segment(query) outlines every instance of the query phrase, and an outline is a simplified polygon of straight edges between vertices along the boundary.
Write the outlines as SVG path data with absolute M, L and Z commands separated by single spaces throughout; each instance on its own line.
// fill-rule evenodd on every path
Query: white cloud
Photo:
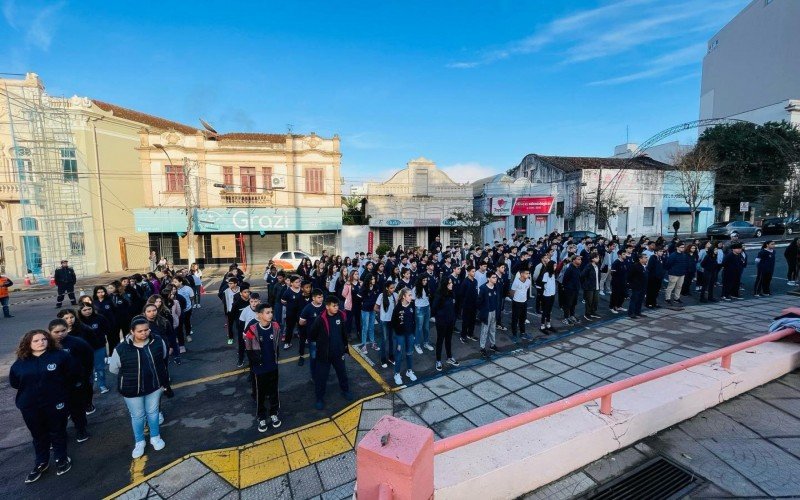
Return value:
M 25 3 L 21 8 L 15 0 L 4 0 L 2 7 L 3 16 L 9 27 L 22 33 L 25 48 L 36 48 L 43 51 L 49 50 L 60 21 L 60 13 L 67 3 L 63 1 L 43 6 Z
M 494 167 L 482 165 L 476 162 L 468 162 L 464 163 L 459 163 L 440 168 L 451 177 L 453 181 L 460 183 L 473 182 L 479 179 L 501 173 L 499 170 Z
M 673 70 L 698 63 L 702 58 L 706 51 L 706 43 L 698 43 L 663 55 L 647 63 L 644 69 L 624 75 L 592 82 L 588 85 L 597 86 L 616 85 L 644 79 L 657 77 L 667 74 Z
M 548 49 L 552 55 L 562 56 L 562 65 L 574 65 L 602 59 L 609 60 L 600 70 L 610 70 L 613 75 L 590 83 L 590 85 L 614 85 L 656 77 L 673 77 L 672 72 L 702 59 L 702 53 L 696 48 L 707 43 L 707 38 L 746 5 L 751 0 L 715 0 L 707 2 L 692 0 L 675 0 L 667 3 L 654 0 L 604 0 L 600 6 L 561 17 L 539 27 L 529 36 L 477 52 L 474 58 L 450 63 L 446 67 L 454 69 L 471 69 L 519 56 L 532 55 Z M 616 57 L 620 64 L 638 64 L 621 76 L 614 76 L 613 71 L 620 72 L 611 57 Z M 680 60 L 664 60 L 681 56 Z

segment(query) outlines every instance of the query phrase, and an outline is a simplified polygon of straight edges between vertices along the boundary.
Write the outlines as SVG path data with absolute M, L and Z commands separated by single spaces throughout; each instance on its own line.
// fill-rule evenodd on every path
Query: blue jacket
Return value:
M 677 252 L 670 254 L 664 267 L 667 269 L 669 276 L 685 276 L 689 270 L 690 266 L 693 264 L 685 253 L 675 251 Z
M 77 366 L 68 353 L 58 349 L 48 351 L 37 357 L 33 356 L 23 359 L 17 359 L 11 367 L 9 374 L 9 380 L 11 387 L 17 390 L 16 405 L 19 409 L 24 410 L 39 408 L 48 408 L 52 410 L 59 410 L 66 407 L 71 389 L 81 379 L 77 371 Z
M 740 277 L 745 266 L 743 257 L 741 255 L 737 255 L 731 251 L 723 258 L 722 266 L 723 270 L 723 277 L 736 278 Z
M 438 326 L 439 324 L 446 325 L 453 325 L 456 321 L 456 302 L 453 294 L 435 297 L 432 310 L 433 314 L 436 319 Z
M 490 289 L 486 283 L 480 287 L 478 298 L 478 319 L 485 324 L 488 322 L 489 313 L 492 312 L 499 313 L 500 303 L 503 298 L 501 292 L 497 286 Z
M 564 271 L 563 281 L 562 283 L 564 291 L 577 292 L 582 289 L 581 284 L 580 271 L 575 265 L 571 264 L 564 264 L 568 266 Z
M 758 252 L 757 258 L 759 261 L 757 264 L 757 271 L 764 273 L 773 273 L 775 266 L 775 252 L 763 249 Z
M 477 281 L 466 278 L 461 282 L 459 293 L 460 304 L 463 310 L 475 310 L 477 302 L 478 296 Z
M 664 267 L 662 261 L 658 256 L 654 254 L 649 259 L 647 264 L 648 278 L 649 281 L 659 281 L 663 279 L 664 273 Z

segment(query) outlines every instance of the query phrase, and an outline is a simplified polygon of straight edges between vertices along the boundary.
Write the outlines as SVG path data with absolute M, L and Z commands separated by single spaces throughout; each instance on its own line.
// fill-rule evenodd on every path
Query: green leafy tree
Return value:
M 367 225 L 369 218 L 365 213 L 365 209 L 364 198 L 360 196 L 342 196 L 342 207 L 343 211 L 342 216 L 342 221 L 343 225 Z
M 742 122 L 715 126 L 707 129 L 700 135 L 698 143 L 707 145 L 714 153 L 717 167 L 715 192 L 717 203 L 724 206 L 738 206 L 740 202 L 748 201 L 760 204 L 767 210 L 780 210 L 782 196 L 787 190 L 787 183 L 793 171 L 792 165 L 800 160 L 800 131 L 786 121 L 765 123 L 764 125 Z M 767 206 L 768 202 L 779 206 Z
M 461 228 L 464 232 L 470 235 L 472 243 L 483 243 L 482 238 L 484 228 L 488 225 L 500 219 L 500 218 L 486 213 L 470 210 L 456 210 L 451 213 L 451 217 L 456 223 L 454 226 Z

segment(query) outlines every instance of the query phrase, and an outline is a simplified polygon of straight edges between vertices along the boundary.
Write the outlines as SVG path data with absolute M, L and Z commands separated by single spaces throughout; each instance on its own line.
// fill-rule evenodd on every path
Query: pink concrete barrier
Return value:
M 357 481 L 356 486 L 358 500 L 429 500 L 434 494 L 434 456 L 478 441 L 600 398 L 600 413 L 608 414 L 612 413 L 611 398 L 614 393 L 720 358 L 722 369 L 730 369 L 733 354 L 764 343 L 780 340 L 796 333 L 794 329 L 787 328 L 638 375 L 568 397 L 550 404 L 445 438 L 434 443 L 432 430 L 388 415 L 381 418 L 373 429 L 362 439 L 357 448 Z
M 433 462 L 433 433 L 431 429 L 407 422 L 386 414 L 377 423 L 373 429 L 366 434 L 357 447 L 357 476 L 356 491 L 358 500 L 428 500 L 432 498 L 434 490 Z

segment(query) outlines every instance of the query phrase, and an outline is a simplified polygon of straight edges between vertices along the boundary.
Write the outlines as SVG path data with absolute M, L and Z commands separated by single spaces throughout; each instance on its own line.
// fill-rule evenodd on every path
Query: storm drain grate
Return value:
M 699 485 L 702 480 L 697 476 L 662 457 L 657 457 L 645 463 L 633 470 L 607 483 L 602 485 L 586 498 L 591 500 L 642 499 L 650 500 L 680 498 Z

